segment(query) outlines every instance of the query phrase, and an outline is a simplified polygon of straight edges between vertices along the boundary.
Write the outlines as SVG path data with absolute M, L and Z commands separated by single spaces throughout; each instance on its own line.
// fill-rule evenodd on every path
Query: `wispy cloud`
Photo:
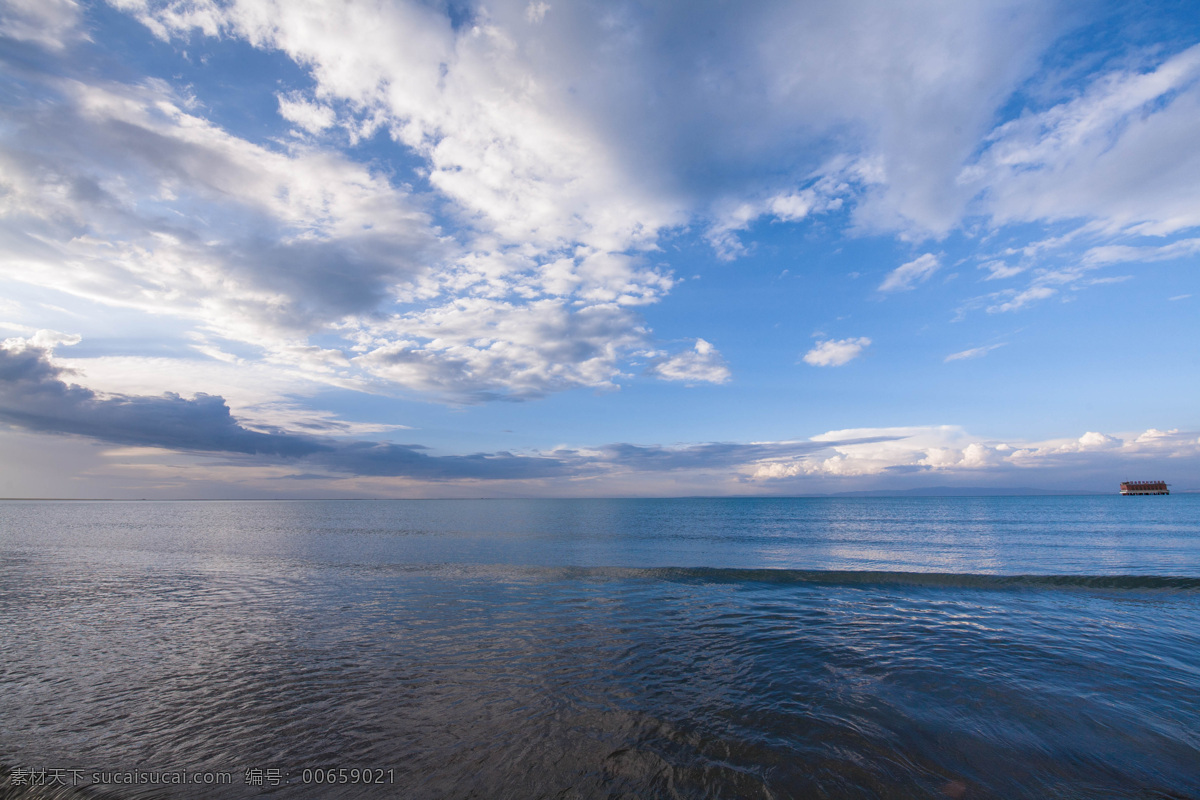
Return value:
M 932 254 L 927 253 L 898 267 L 889 274 L 877 289 L 882 292 L 891 292 L 911 290 L 917 284 L 928 280 L 941 266 L 939 258 Z
M 1084 254 L 1083 263 L 1091 265 L 1102 265 L 1118 263 L 1167 261 L 1200 254 L 1200 238 L 1179 239 L 1167 245 L 1149 246 L 1110 245 L 1093 247 Z
M 1008 343 L 999 343 L 960 351 L 949 355 L 944 358 L 944 363 L 961 360 L 972 359 L 982 357 L 994 350 L 1004 346 Z
M 1003 300 L 988 306 L 987 311 L 991 313 L 1001 313 L 1019 310 L 1035 302 L 1049 298 L 1057 294 L 1057 289 L 1043 285 L 1034 285 L 1020 291 L 1014 291 L 998 295 Z
M 966 167 L 958 180 L 983 192 L 980 203 L 995 223 L 1071 220 L 1089 220 L 1100 229 L 1163 236 L 1200 225 L 1200 151 L 1193 134 L 1197 103 L 1200 99 L 1200 48 L 1199 44 L 1147 69 L 1134 67 L 1096 76 L 1081 93 L 1041 112 L 1024 115 L 995 129 L 977 162 Z M 1124 257 L 1115 251 L 1096 250 L 1095 258 Z

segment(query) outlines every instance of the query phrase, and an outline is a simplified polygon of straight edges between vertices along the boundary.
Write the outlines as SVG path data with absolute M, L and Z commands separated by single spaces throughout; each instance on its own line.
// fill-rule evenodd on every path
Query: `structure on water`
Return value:
M 1163 481 L 1125 481 L 1120 484 L 1120 494 L 1124 496 L 1141 495 L 1169 495 L 1168 484 Z

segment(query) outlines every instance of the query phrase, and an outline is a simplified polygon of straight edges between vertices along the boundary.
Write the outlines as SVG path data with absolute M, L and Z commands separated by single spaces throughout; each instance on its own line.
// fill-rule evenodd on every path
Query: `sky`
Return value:
M 1200 20 L 1192 2 L 1055 2 L 1047 0 L 780 2 L 165 0 L 2 0 L 0 13 L 0 497 L 240 498 L 798 495 L 943 486 L 1115 491 L 1120 480 L 1165 479 L 1177 490 L 1200 489 Z

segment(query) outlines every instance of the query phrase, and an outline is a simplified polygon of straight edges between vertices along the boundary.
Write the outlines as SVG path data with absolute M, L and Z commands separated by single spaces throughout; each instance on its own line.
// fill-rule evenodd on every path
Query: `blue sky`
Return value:
M 353 497 L 800 494 L 945 485 L 1110 490 L 1122 479 L 1165 478 L 1179 489 L 1200 489 L 1200 19 L 1188 3 L 909 2 L 767 3 L 346 2 L 9 0 L 0 11 L 0 496 L 205 497 Z

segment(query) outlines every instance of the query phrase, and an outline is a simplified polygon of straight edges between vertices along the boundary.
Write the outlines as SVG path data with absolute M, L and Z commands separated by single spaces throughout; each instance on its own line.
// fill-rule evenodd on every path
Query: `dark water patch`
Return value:
M 995 575 L 971 573 L 912 572 L 855 570 L 736 569 L 703 567 L 619 568 L 583 568 L 538 569 L 539 574 L 586 579 L 641 579 L 683 582 L 737 584 L 746 583 L 788 586 L 810 584 L 837 586 L 880 586 L 943 587 L 949 589 L 1058 589 L 1071 588 L 1118 591 L 1164 591 L 1200 594 L 1200 578 L 1184 576 L 1137 575 Z

